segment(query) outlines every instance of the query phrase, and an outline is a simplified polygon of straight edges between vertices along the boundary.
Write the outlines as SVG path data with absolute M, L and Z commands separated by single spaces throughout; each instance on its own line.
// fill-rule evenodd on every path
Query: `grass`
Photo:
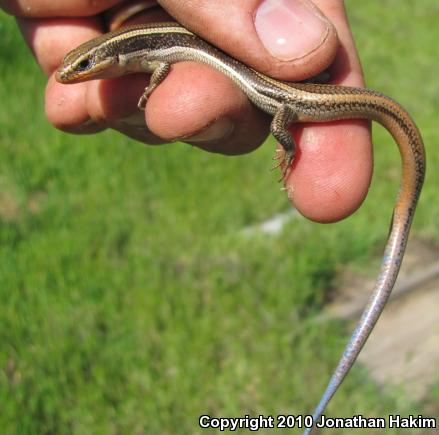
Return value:
M 382 250 L 398 178 L 398 157 L 388 135 L 378 128 L 375 133 L 376 171 L 373 186 L 365 204 L 355 216 L 335 225 L 317 225 L 300 219 L 288 225 L 280 236 L 242 237 L 241 228 L 257 223 L 290 207 L 268 169 L 273 150 L 272 141 L 251 155 L 237 158 L 213 156 L 180 144 L 150 149 L 112 132 L 89 137 L 67 135 L 54 130 L 45 119 L 43 109 L 44 77 L 38 72 L 10 17 L 0 16 L 0 100 L 0 162 L 0 428 L 4 434 L 91 434 L 198 433 L 198 415 L 230 416 L 309 413 L 317 403 L 350 332 L 338 321 L 317 326 L 312 322 L 333 287 L 337 269 L 346 264 L 362 267 Z M 370 87 L 395 96 L 413 113 L 426 140 L 430 169 L 414 226 L 415 234 L 438 240 L 439 204 L 437 194 L 439 157 L 437 123 L 439 84 L 435 75 L 439 9 L 435 0 L 413 1 L 351 2 L 347 5 Z M 383 416 L 390 413 L 439 415 L 437 386 L 423 403 L 416 403 L 392 390 L 382 391 L 359 365 L 355 367 L 327 411 L 334 416 L 352 415 Z

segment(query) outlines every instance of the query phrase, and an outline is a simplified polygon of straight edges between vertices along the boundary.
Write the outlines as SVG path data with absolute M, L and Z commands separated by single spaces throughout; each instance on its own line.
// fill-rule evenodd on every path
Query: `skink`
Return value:
M 294 158 L 295 144 L 288 130 L 289 124 L 297 122 L 320 122 L 358 118 L 370 119 L 378 122 L 390 132 L 399 148 L 402 160 L 402 178 L 391 223 L 391 227 L 378 277 L 372 295 L 356 328 L 313 415 L 313 426 L 317 422 L 358 356 L 380 315 L 393 288 L 403 257 L 411 224 L 424 179 L 425 169 L 425 156 L 422 138 L 412 118 L 398 103 L 378 92 L 366 89 L 329 85 L 283 82 L 264 75 L 250 68 L 211 45 L 180 25 L 173 23 L 156 24 L 126 27 L 103 35 L 81 45 L 66 55 L 56 75 L 58 81 L 65 84 L 118 76 L 136 72 L 152 73 L 150 83 L 139 100 L 139 108 L 144 109 L 149 96 L 167 75 L 173 63 L 183 61 L 193 61 L 209 65 L 229 77 L 258 108 L 272 115 L 271 132 L 284 149 L 283 164 L 289 169 Z M 311 433 L 312 427 L 307 427 L 305 434 Z

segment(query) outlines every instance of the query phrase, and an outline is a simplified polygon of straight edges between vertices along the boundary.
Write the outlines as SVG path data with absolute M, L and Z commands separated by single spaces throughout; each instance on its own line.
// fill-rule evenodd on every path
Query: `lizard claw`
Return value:
M 271 171 L 275 170 L 282 167 L 282 175 L 278 182 L 285 180 L 289 175 L 294 158 L 294 153 L 289 151 L 281 150 L 276 150 L 276 154 L 273 158 L 273 160 L 278 160 L 277 164 L 271 168 Z

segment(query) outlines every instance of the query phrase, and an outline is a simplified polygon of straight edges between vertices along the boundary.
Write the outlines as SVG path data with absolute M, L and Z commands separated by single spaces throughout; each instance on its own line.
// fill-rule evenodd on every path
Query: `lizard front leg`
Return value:
M 145 110 L 146 105 L 148 98 L 151 94 L 156 88 L 164 79 L 167 75 L 169 73 L 171 64 L 166 62 L 161 62 L 153 72 L 151 76 L 149 85 L 145 89 L 142 95 L 139 100 L 138 105 L 139 110 Z

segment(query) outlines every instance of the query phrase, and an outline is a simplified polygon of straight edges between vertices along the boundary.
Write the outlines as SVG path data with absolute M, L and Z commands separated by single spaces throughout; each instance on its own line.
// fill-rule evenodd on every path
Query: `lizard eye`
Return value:
M 90 59 L 85 59 L 80 62 L 79 61 L 78 67 L 80 70 L 84 70 L 88 69 L 91 65 L 91 63 Z

